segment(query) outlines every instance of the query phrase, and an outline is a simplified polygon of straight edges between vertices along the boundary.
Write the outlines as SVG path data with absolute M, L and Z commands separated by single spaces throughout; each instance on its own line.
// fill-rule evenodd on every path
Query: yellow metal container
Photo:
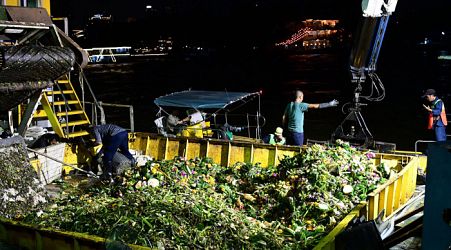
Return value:
M 389 154 L 379 154 L 378 157 L 382 160 L 387 160 L 393 162 L 397 162 L 396 166 L 394 166 L 398 172 L 385 183 L 368 195 L 368 203 L 367 212 L 368 210 L 367 218 L 371 220 L 376 218 L 381 211 L 385 209 L 384 219 L 390 218 L 394 214 L 408 201 L 415 191 L 418 167 L 425 163 L 420 160 L 420 156 L 391 155 Z
M 129 138 L 129 144 L 130 148 L 159 160 L 172 159 L 177 156 L 189 158 L 202 157 L 210 157 L 215 162 L 224 166 L 229 166 L 239 162 L 245 162 L 260 163 L 263 167 L 277 165 L 284 156 L 293 156 L 301 152 L 301 147 L 271 145 L 256 143 L 232 142 L 192 138 L 166 138 L 146 133 L 130 133 Z M 367 202 L 359 204 L 326 236 L 320 242 L 314 249 L 335 249 L 335 237 L 344 230 L 350 221 L 357 216 L 366 215 L 369 220 L 374 219 L 385 208 L 385 219 L 389 218 L 405 204 L 412 195 L 415 189 L 417 172 L 417 168 L 424 168 L 426 162 L 424 156 L 403 154 L 377 154 L 373 161 L 377 164 L 383 163 L 393 169 L 397 170 L 396 174 L 388 181 L 369 194 Z M 104 249 L 105 239 L 84 234 L 47 229 L 39 229 L 33 226 L 2 219 L 0 219 L 0 240 L 32 249 Z M 65 161 L 72 164 L 85 162 L 87 159 L 82 149 L 74 145 L 68 145 L 66 149 Z M 132 249 L 148 249 L 143 247 L 133 246 Z M 32 161 L 33 166 L 38 164 Z
M 172 159 L 177 156 L 181 156 L 190 159 L 197 157 L 211 157 L 215 163 L 225 166 L 230 166 L 238 162 L 259 163 L 264 167 L 278 165 L 281 159 L 286 156 L 291 157 L 301 152 L 301 147 L 272 145 L 257 143 L 229 142 L 220 140 L 212 140 L 189 138 L 166 138 L 158 136 L 154 134 L 140 133 L 130 134 L 130 148 L 159 160 L 167 160 Z M 426 165 L 426 157 L 416 154 L 409 155 L 405 151 L 404 154 L 377 154 L 376 158 L 373 160 L 375 164 L 383 163 L 398 172 L 385 183 L 368 195 L 367 218 L 374 219 L 385 208 L 385 218 L 389 218 L 394 213 L 402 207 L 413 194 L 416 186 L 417 169 L 420 168 L 424 169 Z
M 2 218 L 0 216 L 0 241 L 25 249 L 34 250 L 44 249 L 61 250 L 91 250 L 106 249 L 106 239 L 81 233 L 69 232 L 46 228 L 39 228 L 35 226 Z M 151 248 L 141 246 L 131 245 L 127 245 L 134 250 L 146 250 Z
M 236 163 L 241 162 L 259 163 L 264 167 L 278 165 L 281 159 L 285 156 L 293 156 L 301 151 L 301 147 L 289 146 L 275 146 L 269 144 L 227 141 L 214 139 L 185 138 L 167 138 L 148 133 L 131 133 L 129 136 L 129 147 L 134 150 L 158 160 L 167 160 L 172 159 L 177 156 L 185 157 L 189 159 L 196 157 L 207 157 L 212 158 L 214 162 L 226 166 L 230 166 Z

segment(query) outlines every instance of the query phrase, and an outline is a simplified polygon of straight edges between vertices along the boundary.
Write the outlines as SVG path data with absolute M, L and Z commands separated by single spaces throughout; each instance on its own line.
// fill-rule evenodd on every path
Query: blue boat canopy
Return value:
M 185 108 L 202 109 L 223 109 L 229 105 L 239 101 L 243 101 L 249 97 L 257 96 L 261 93 L 257 92 L 253 93 L 239 92 L 215 91 L 208 91 L 189 90 L 185 91 L 177 92 L 164 96 L 155 99 L 154 103 L 158 106 L 173 107 Z

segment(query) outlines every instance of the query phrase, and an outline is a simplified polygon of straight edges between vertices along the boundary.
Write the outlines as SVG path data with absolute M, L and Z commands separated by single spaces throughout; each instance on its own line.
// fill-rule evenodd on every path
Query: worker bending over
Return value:
M 104 125 L 97 125 L 92 128 L 92 133 L 95 138 L 94 144 L 98 145 L 102 144 L 103 157 L 102 159 L 104 166 L 104 172 L 102 176 L 104 178 L 111 178 L 113 172 L 112 165 L 112 161 L 114 156 L 118 149 L 126 157 L 134 164 L 135 160 L 129 151 L 128 144 L 128 132 L 124 129 L 116 125 L 110 124 L 106 124 Z

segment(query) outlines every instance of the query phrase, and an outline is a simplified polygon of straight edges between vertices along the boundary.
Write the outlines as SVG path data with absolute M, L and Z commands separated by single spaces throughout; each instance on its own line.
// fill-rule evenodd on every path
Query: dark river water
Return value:
M 304 54 L 291 51 L 255 50 L 253 51 L 236 51 L 218 52 L 200 56 L 182 56 L 162 58 L 130 63 L 103 64 L 89 65 L 85 72 L 99 100 L 111 103 L 130 104 L 134 106 L 136 131 L 152 131 L 154 127 L 153 121 L 158 110 L 152 101 L 157 97 L 177 91 L 185 90 L 190 88 L 200 90 L 220 90 L 253 92 L 261 90 L 262 113 L 266 118 L 267 122 L 263 129 L 263 134 L 272 132 L 280 123 L 285 106 L 292 99 L 291 92 L 297 88 L 303 90 L 305 94 L 304 102 L 317 103 L 338 99 L 343 104 L 351 100 L 353 87 L 349 81 L 347 65 L 348 57 L 347 51 L 324 52 L 316 54 Z M 375 140 L 396 143 L 398 149 L 412 150 L 417 139 L 433 139 L 431 132 L 426 130 L 426 115 L 421 108 L 423 101 L 420 97 L 424 89 L 436 88 L 448 107 L 451 92 L 449 87 L 450 73 L 450 61 L 436 59 L 439 53 L 444 53 L 437 50 L 427 50 L 416 47 L 403 51 L 399 48 L 389 48 L 380 55 L 378 73 L 386 88 L 386 98 L 380 102 L 371 103 L 361 111 Z M 331 134 L 344 118 L 340 105 L 336 108 L 308 111 L 305 120 L 305 135 L 307 139 L 328 140 Z M 127 127 L 128 111 L 115 109 L 106 109 L 108 121 Z M 256 111 L 257 103 L 249 103 L 249 109 Z

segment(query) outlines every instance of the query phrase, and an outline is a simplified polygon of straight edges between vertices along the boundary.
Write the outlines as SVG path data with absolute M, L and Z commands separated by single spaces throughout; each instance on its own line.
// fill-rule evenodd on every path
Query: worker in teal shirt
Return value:
M 288 127 L 288 132 L 287 143 L 290 145 L 295 145 L 302 146 L 304 141 L 304 112 L 308 111 L 308 109 L 314 109 L 323 108 L 334 107 L 338 105 L 338 101 L 334 100 L 327 103 L 315 104 L 309 104 L 303 102 L 304 95 L 302 91 L 298 90 L 295 93 L 295 101 L 291 102 L 286 106 L 284 114 L 282 120 L 283 125 Z

